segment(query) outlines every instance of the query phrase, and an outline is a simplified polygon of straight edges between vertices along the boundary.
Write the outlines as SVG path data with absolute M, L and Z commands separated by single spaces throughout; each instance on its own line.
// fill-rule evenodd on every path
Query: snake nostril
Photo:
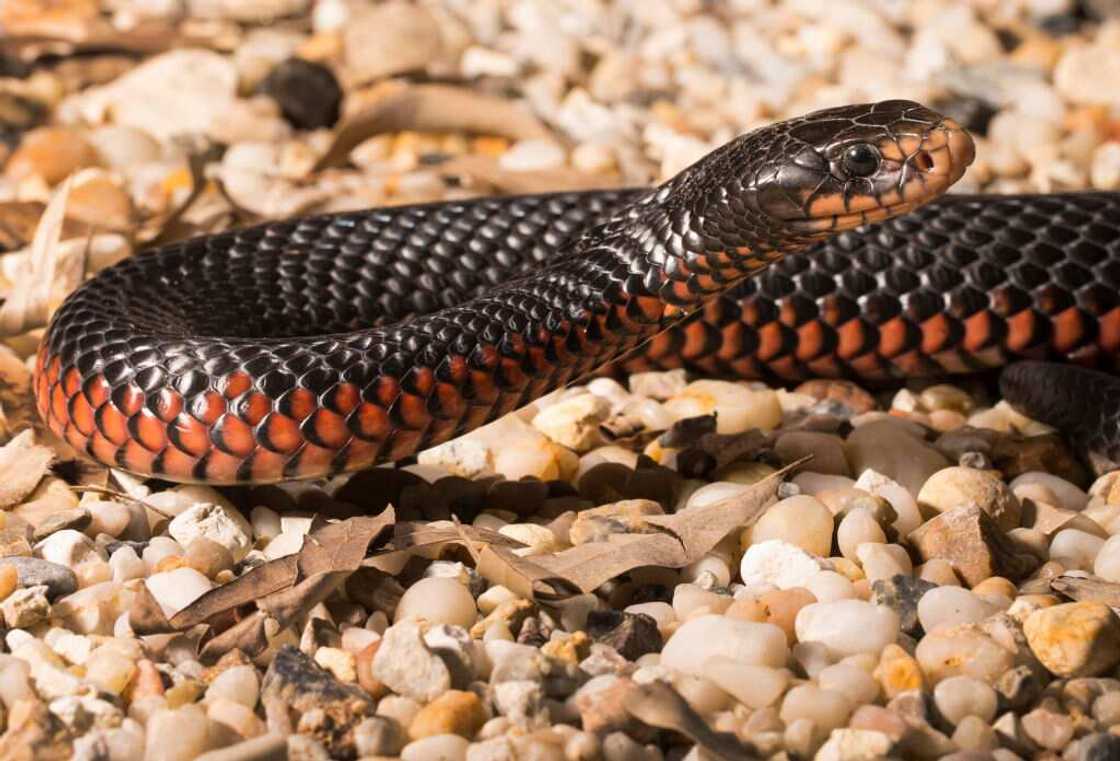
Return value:
M 932 171 L 935 165 L 932 155 L 927 151 L 920 151 L 913 157 L 912 162 L 913 166 L 919 171 L 926 172 Z

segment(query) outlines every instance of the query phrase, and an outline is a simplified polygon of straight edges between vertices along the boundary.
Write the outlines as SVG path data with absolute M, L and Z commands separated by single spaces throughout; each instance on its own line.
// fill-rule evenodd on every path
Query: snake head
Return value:
M 712 183 L 726 188 L 719 226 L 726 232 L 740 220 L 751 219 L 754 228 L 762 218 L 769 229 L 744 231 L 759 237 L 785 241 L 794 236 L 814 239 L 906 212 L 940 195 L 962 176 L 976 154 L 971 136 L 954 121 L 911 101 L 893 100 L 822 110 L 746 134 L 725 147 L 729 153 L 709 169 L 724 176 Z

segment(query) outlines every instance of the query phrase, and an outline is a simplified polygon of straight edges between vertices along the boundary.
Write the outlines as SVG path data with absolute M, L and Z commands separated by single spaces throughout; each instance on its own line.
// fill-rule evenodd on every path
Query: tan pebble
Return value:
M 997 525 L 1005 531 L 1018 527 L 1021 515 L 1021 504 L 995 472 L 954 466 L 935 472 L 925 483 L 916 497 L 919 504 L 938 513 L 942 513 L 974 503 L 994 519 Z
M 892 644 L 885 647 L 873 675 L 881 686 L 885 695 L 889 699 L 907 691 L 924 689 L 925 682 L 922 670 L 917 661 L 898 645 Z
M 733 601 L 724 612 L 725 616 L 745 621 L 758 622 L 766 622 L 767 608 L 758 597 L 750 596 Z
M 32 177 L 39 177 L 49 185 L 56 184 L 78 169 L 97 165 L 99 155 L 80 133 L 61 127 L 45 127 L 28 132 L 8 161 L 4 171 L 5 175 L 14 180 L 22 180 Z
M 8 597 L 18 586 L 19 582 L 17 568 L 13 565 L 2 565 L 0 568 L 0 601 Z
M 372 664 L 382 640 L 377 640 L 366 647 L 355 656 L 355 669 L 359 686 L 376 699 L 389 692 L 386 686 L 373 675 Z
M 1021 595 L 1015 598 L 1012 604 L 1007 610 L 1007 614 L 1020 623 L 1024 623 L 1029 616 L 1037 610 L 1061 604 L 1061 600 L 1057 596 L 1046 594 L 1035 594 L 1031 595 Z
M 234 564 L 234 558 L 230 551 L 224 546 L 203 536 L 199 536 L 192 540 L 187 548 L 184 558 L 188 566 L 193 568 L 209 578 L 214 579 L 221 571 L 231 569 Z
M 1023 630 L 1031 649 L 1047 669 L 1060 677 L 1088 677 L 1103 674 L 1120 662 L 1120 620 L 1108 606 L 1099 602 L 1074 602 L 1036 610 L 1026 619 Z
M 131 199 L 128 194 L 110 174 L 98 169 L 86 169 L 75 176 L 68 200 L 66 212 L 68 218 L 86 223 L 100 229 L 125 230 L 133 223 L 133 208 Z
M 791 588 L 764 593 L 757 599 L 765 611 L 764 622 L 776 625 L 785 633 L 788 643 L 792 644 L 796 642 L 795 623 L 798 612 L 806 606 L 817 602 L 816 598 L 809 590 L 799 587 Z
M 204 693 L 205 687 L 201 682 L 192 679 L 188 679 L 166 690 L 164 695 L 168 708 L 175 708 L 196 702 L 200 696 Z
M 972 591 L 975 595 L 985 596 L 989 595 L 1006 597 L 1010 599 L 1014 600 L 1018 594 L 1018 589 L 1011 581 L 1005 578 L 997 576 L 992 576 L 973 586 Z
M 331 672 L 341 682 L 357 682 L 356 664 L 355 655 L 339 648 L 329 647 L 320 647 L 315 653 L 314 659 L 317 664 Z
M 159 560 L 153 570 L 153 574 L 174 570 L 179 568 L 190 567 L 189 563 L 186 557 L 179 555 L 170 555 Z
M 268 731 L 264 721 L 257 716 L 253 709 L 230 699 L 219 698 L 212 701 L 207 701 L 207 714 L 208 718 L 230 728 L 242 738 L 247 739 L 259 736 Z
M 470 691 L 449 690 L 421 708 L 409 725 L 409 735 L 414 740 L 436 735 L 455 734 L 471 740 L 488 718 L 487 712 L 478 695 Z
M 162 676 L 151 660 L 143 659 L 136 662 L 136 670 L 129 688 L 128 697 L 129 701 L 146 698 L 163 696 L 165 692 Z
M 575 665 L 590 655 L 591 640 L 584 631 L 576 631 L 569 635 L 552 639 L 541 647 L 542 654 Z

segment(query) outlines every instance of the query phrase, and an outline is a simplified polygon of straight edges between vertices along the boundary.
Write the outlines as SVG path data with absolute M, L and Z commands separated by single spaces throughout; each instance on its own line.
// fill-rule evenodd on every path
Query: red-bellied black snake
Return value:
M 973 158 L 973 141 L 954 122 L 910 101 L 889 101 L 826 110 L 750 132 L 723 146 L 658 188 L 459 201 L 294 219 L 189 240 L 136 256 L 98 274 L 74 292 L 54 316 L 38 356 L 33 385 L 40 413 L 54 433 L 101 463 L 139 474 L 220 484 L 321 476 L 397 459 L 465 432 L 615 361 L 776 380 L 812 376 L 886 377 L 964 371 L 1031 356 L 1089 361 L 1116 355 L 1120 344 L 1120 238 L 1117 196 L 1099 194 L 935 199 L 960 177 Z

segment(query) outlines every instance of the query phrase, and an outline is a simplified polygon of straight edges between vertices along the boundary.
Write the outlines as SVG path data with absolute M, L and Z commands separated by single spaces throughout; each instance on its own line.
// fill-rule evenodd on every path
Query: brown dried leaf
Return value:
M 465 88 L 435 84 L 415 85 L 389 81 L 377 88 L 370 103 L 356 113 L 345 116 L 336 131 L 334 141 L 317 163 L 313 171 L 344 164 L 353 148 L 375 134 L 407 130 L 463 132 L 503 136 L 515 139 L 548 137 L 550 133 L 546 126 L 523 105 L 500 97 L 482 94 Z
M 1062 575 L 1050 580 L 1050 589 L 1076 601 L 1084 601 L 1101 602 L 1110 607 L 1120 609 L 1120 584 L 1107 581 L 1098 577 L 1083 577 L 1067 575 Z
M 53 297 L 66 295 L 77 286 L 84 272 L 85 256 L 63 257 L 60 241 L 71 184 L 68 178 L 56 190 L 45 210 L 34 235 L 28 263 L 0 306 L 0 335 L 7 336 L 17 335 L 46 324 L 54 307 Z M 78 259 L 77 263 L 66 259 Z
M 251 658 L 266 650 L 268 646 L 268 615 L 261 611 L 256 611 L 249 616 L 230 627 L 208 641 L 199 654 L 199 661 L 210 664 L 226 653 L 234 649 L 239 649 Z
M 35 444 L 34 433 L 30 430 L 25 430 L 0 449 L 0 509 L 7 509 L 21 502 L 32 493 L 47 473 L 55 454 L 50 448 Z
M 13 431 L 18 431 L 40 424 L 31 388 L 31 372 L 16 352 L 6 345 L 0 344 L 0 437 L 7 439 Z
M 377 516 L 361 516 L 326 525 L 306 536 L 300 552 L 265 563 L 231 582 L 211 590 L 174 615 L 170 622 L 175 629 L 184 629 L 253 602 L 263 607 L 271 606 L 281 610 L 295 610 L 306 601 L 322 593 L 326 586 L 319 581 L 308 584 L 302 583 L 324 575 L 341 574 L 340 584 L 348 575 L 361 566 L 369 547 L 395 521 L 395 512 L 391 506 Z M 308 608 L 317 603 L 317 598 Z
M 146 584 L 138 584 L 129 612 L 129 624 L 134 633 L 141 636 L 175 631 L 168 621 L 161 607 L 151 593 Z
M 639 721 L 654 727 L 675 731 L 686 736 L 709 753 L 725 761 L 751 761 L 756 758 L 733 734 L 713 731 L 703 720 L 673 688 L 664 682 L 655 681 L 637 686 L 626 693 L 623 702 L 626 711 Z
M 800 461 L 763 479 L 741 494 L 706 506 L 669 515 L 645 517 L 645 524 L 661 532 L 614 534 L 607 541 L 582 544 L 553 555 L 534 556 L 531 561 L 546 573 L 563 579 L 584 592 L 590 592 L 614 577 L 640 566 L 682 567 L 698 560 L 734 529 L 750 526 L 776 499 L 777 488 L 790 468 L 800 465 Z

